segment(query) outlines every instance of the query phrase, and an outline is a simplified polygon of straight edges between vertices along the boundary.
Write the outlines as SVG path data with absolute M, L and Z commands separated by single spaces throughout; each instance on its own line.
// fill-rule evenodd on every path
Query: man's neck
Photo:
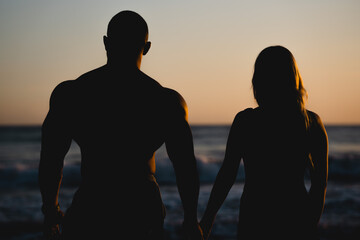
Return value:
M 117 61 L 109 61 L 108 59 L 106 66 L 110 69 L 116 71 L 120 70 L 121 71 L 135 70 L 139 70 L 140 68 L 140 64 L 131 62 Z
M 133 56 L 122 56 L 124 57 L 118 56 L 109 56 L 108 54 L 107 65 L 109 66 L 116 69 L 120 68 L 121 69 L 130 69 L 135 68 L 140 69 L 142 57 L 142 55 L 138 55 L 137 57 Z

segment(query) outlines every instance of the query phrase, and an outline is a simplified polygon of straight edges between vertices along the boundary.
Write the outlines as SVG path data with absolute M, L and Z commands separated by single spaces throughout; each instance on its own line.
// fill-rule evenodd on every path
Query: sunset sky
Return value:
M 223 0 L 181 0 L 145 1 L 127 0 L 63 0 L 59 1 L 39 0 L 0 0 L 0 125 L 14 125 L 41 124 L 48 110 L 49 97 L 54 87 L 62 81 L 76 78 L 82 74 L 106 63 L 106 54 L 102 40 L 111 17 L 121 10 L 132 10 L 138 12 L 147 21 L 150 31 L 149 40 L 153 43 L 150 52 L 143 59 L 142 70 L 165 86 L 175 89 L 183 95 L 187 102 L 189 110 L 189 120 L 191 124 L 230 124 L 237 112 L 256 105 L 252 95 L 251 80 L 255 59 L 261 50 L 271 45 L 284 45 L 295 55 L 308 95 L 307 108 L 318 113 L 326 124 L 360 124 L 360 0 L 276 0 Z

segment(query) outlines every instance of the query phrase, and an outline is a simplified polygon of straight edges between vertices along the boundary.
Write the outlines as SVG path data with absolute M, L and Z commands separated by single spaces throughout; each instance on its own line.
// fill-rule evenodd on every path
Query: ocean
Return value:
M 0 239 L 6 240 L 11 239 L 23 240 L 42 239 L 41 229 L 42 215 L 40 209 L 42 204 L 37 179 L 40 150 L 41 132 L 40 126 L 32 126 L 30 127 L 0 127 Z M 324 212 L 320 221 L 319 228 L 321 239 L 360 239 L 360 126 L 326 126 L 329 139 L 329 179 Z M 212 186 L 223 159 L 230 126 L 192 126 L 194 145 L 201 185 L 199 199 L 199 217 L 202 216 L 208 200 Z M 165 222 L 166 235 L 168 239 L 178 239 L 182 221 L 182 207 L 175 183 L 174 172 L 163 145 L 156 153 L 156 178 L 159 184 L 163 200 L 166 207 L 167 215 Z M 240 199 L 244 183 L 244 170 L 241 164 L 236 182 L 219 212 L 214 225 L 211 239 L 235 239 Z M 63 210 L 69 206 L 73 195 L 80 181 L 80 154 L 79 147 L 73 143 L 65 159 L 64 174 L 59 200 Z M 310 181 L 305 177 L 305 181 L 308 186 Z

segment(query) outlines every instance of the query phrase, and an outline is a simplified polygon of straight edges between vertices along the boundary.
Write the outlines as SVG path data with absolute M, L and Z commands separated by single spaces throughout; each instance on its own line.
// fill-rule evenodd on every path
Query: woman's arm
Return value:
M 227 143 L 224 161 L 219 171 L 212 189 L 210 196 L 209 201 L 202 219 L 200 223 L 203 230 L 204 236 L 206 240 L 209 235 L 214 221 L 217 213 L 227 196 L 230 190 L 236 179 L 237 174 L 242 155 L 241 153 L 240 138 L 241 131 L 240 129 L 242 116 L 241 111 L 235 118 L 230 131 Z
M 314 224 L 318 223 L 320 219 L 324 206 L 326 191 L 328 176 L 328 140 L 326 131 L 324 126 L 319 116 L 313 113 L 313 123 L 311 127 L 310 133 L 311 141 L 311 147 L 310 151 L 312 163 L 311 176 L 311 186 L 309 192 L 311 204 L 311 217 Z

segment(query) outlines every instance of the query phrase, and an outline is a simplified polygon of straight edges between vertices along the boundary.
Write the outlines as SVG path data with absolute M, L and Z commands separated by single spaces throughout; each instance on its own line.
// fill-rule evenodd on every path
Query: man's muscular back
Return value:
M 137 69 L 120 71 L 112 70 L 104 66 L 83 75 L 76 80 L 63 82 L 55 90 L 52 98 L 57 98 L 62 106 L 56 106 L 62 110 L 63 122 L 63 131 L 76 141 L 81 150 L 82 158 L 82 176 L 84 184 L 95 179 L 99 183 L 104 180 L 108 183 L 113 181 L 118 182 L 123 176 L 134 181 L 155 173 L 155 166 L 154 153 L 165 141 L 167 135 L 171 134 L 171 125 L 178 117 L 185 118 L 186 111 L 183 100 L 179 94 L 173 90 L 164 88 L 157 82 Z

